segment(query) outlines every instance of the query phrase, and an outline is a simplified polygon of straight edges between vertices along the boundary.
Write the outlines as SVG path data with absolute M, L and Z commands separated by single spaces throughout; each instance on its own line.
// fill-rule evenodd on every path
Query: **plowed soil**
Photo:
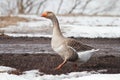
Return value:
M 12 67 L 17 69 L 21 72 L 29 70 L 37 69 L 41 72 L 43 72 L 47 74 L 65 74 L 71 72 L 88 71 L 93 71 L 106 70 L 101 73 L 120 73 L 120 39 L 102 39 L 98 38 L 94 39 L 80 38 L 76 38 L 80 41 L 86 44 L 100 49 L 100 51 L 95 54 L 87 63 L 81 65 L 76 68 L 74 66 L 74 61 L 73 63 L 69 62 L 64 65 L 60 70 L 55 70 L 53 69 L 63 61 L 60 56 L 56 54 L 56 53 L 52 51 L 50 46 L 42 48 L 45 49 L 43 50 L 50 49 L 51 53 L 52 54 L 48 53 L 44 53 L 44 52 L 42 49 L 43 53 L 42 52 L 37 54 L 35 53 L 34 52 L 34 51 L 29 54 L 27 53 L 23 53 L 17 52 L 19 53 L 13 53 L 12 50 L 7 53 L 2 52 L 1 54 L 0 52 L 0 66 L 7 66 Z M 46 44 L 50 44 L 50 38 L 18 38 L 4 37 L 0 37 L 0 49 L 1 47 L 4 51 L 8 49 L 7 48 L 3 46 L 2 48 L 3 43 L 5 45 L 10 45 L 17 44 L 16 48 L 14 49 L 18 49 L 18 52 L 20 48 L 19 47 L 20 44 L 38 44 L 41 46 Z M 36 46 L 34 45 L 31 47 L 33 48 Z M 37 51 L 36 49 L 35 51 Z M 47 51 L 49 52 L 49 50 Z M 78 62 L 77 64 L 79 64 Z

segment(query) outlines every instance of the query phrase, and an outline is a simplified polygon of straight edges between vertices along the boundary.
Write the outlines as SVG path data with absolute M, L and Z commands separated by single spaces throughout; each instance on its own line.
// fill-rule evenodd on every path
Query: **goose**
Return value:
M 51 46 L 54 51 L 60 55 L 63 60 L 63 62 L 56 67 L 55 66 L 55 70 L 58 70 L 62 68 L 62 67 L 65 63 L 70 61 L 71 62 L 80 62 L 81 64 L 87 62 L 91 57 L 94 53 L 95 52 L 99 50 L 100 49 L 96 49 L 90 46 L 84 44 L 79 41 L 76 40 L 71 38 L 64 37 L 59 26 L 59 23 L 57 18 L 54 13 L 49 11 L 46 11 L 42 13 L 41 17 L 44 17 L 51 20 L 53 25 L 53 30 L 51 42 Z

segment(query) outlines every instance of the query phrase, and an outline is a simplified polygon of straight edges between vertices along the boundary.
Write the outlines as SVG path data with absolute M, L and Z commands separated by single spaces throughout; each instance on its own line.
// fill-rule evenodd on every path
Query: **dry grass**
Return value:
M 20 17 L 14 16 L 0 16 L 0 28 L 6 27 L 12 25 L 16 25 L 18 21 L 19 22 L 27 22 L 28 20 L 28 19 Z

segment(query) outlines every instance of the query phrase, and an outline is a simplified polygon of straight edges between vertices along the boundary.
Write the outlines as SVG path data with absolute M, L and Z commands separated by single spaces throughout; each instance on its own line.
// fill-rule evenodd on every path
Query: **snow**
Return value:
M 4 66 L 0 66 L 0 72 L 5 72 L 17 70 L 14 68 Z
M 66 32 L 67 34 L 66 35 L 70 37 L 70 36 L 79 37 L 93 38 L 99 38 L 97 37 L 102 38 L 119 38 L 120 36 L 120 27 L 91 27 L 85 26 L 81 27 L 77 26 L 74 27 L 73 25 L 73 27 L 71 26 L 72 29 L 71 30 Z
M 120 80 L 120 76 L 119 78 L 120 74 L 93 74 L 93 75 L 82 77 L 77 78 L 65 79 L 62 80 Z
M 77 37 L 94 38 L 119 38 L 120 36 L 120 17 L 116 17 L 94 16 L 57 16 L 58 19 L 60 24 L 61 29 L 63 33 L 66 37 Z M 36 15 L 14 15 L 17 16 L 26 18 L 30 20 L 29 22 L 19 22 L 15 25 L 9 26 L 2 28 L 0 28 L 0 32 L 4 32 L 7 35 L 15 37 L 51 37 L 52 33 L 52 24 L 50 20 L 46 19 Z
M 17 75 L 10 74 L 6 73 L 0 73 L 0 80 L 28 80 L 26 79 L 25 79 Z
M 91 71 L 90 72 L 86 71 L 78 72 L 73 72 L 66 74 L 54 75 L 50 74 L 52 75 L 45 74 L 41 72 L 38 71 L 40 70 L 32 70 L 28 71 L 22 72 L 24 73 L 20 75 L 10 74 L 6 72 L 0 72 L 0 80 L 120 80 L 120 74 L 102 74 L 98 72 L 103 72 L 101 71 L 105 72 L 106 70 Z M 0 66 L 0 70 L 5 71 L 3 70 L 7 71 L 3 68 L 7 68 L 8 70 L 8 71 L 12 69 L 14 69 L 9 67 L 4 66 Z

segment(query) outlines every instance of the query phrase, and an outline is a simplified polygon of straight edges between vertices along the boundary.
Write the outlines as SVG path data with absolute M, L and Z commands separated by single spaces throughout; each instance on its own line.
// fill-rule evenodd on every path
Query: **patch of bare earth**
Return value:
M 0 16 L 0 28 L 6 27 L 12 25 L 16 25 L 18 21 L 19 22 L 28 22 L 29 20 L 25 18 L 16 16 Z
M 34 53 L 34 49 L 32 50 L 32 54 L 28 54 L 24 53 L 23 54 L 17 53 L 13 54 L 11 53 L 11 49 L 9 53 L 0 53 L 0 66 L 7 66 L 18 69 L 17 70 L 17 71 L 10 72 L 8 73 L 16 74 L 20 74 L 24 71 L 26 71 L 36 69 L 47 74 L 64 74 L 72 72 L 89 71 L 97 71 L 103 73 L 120 73 L 120 53 L 119 49 L 120 45 L 120 38 L 116 39 L 103 39 L 99 38 L 93 39 L 82 38 L 78 38 L 76 39 L 84 43 L 99 49 L 101 50 L 95 54 L 97 55 L 92 56 L 92 58 L 86 63 L 80 66 L 78 66 L 78 68 L 73 67 L 75 63 L 74 62 L 72 63 L 69 62 L 64 65 L 60 70 L 54 70 L 55 67 L 59 65 L 63 61 L 59 55 L 55 54 L 44 54 L 46 53 L 36 54 Z M 3 49 L 1 50 L 7 50 L 7 48 L 6 46 L 2 46 L 3 44 L 6 45 L 10 45 L 17 44 L 14 49 L 12 50 L 20 50 L 19 44 L 23 44 L 27 45 L 32 44 L 38 44 L 44 48 L 40 49 L 38 45 L 38 49 L 39 48 L 37 52 L 38 52 L 41 50 L 45 50 L 48 48 L 52 48 L 49 46 L 44 46 L 42 45 L 49 44 L 50 44 L 51 39 L 49 38 L 37 38 L 21 37 L 15 38 L 3 36 L 4 37 L 0 37 L 0 45 Z M 33 45 L 30 47 L 37 49 L 35 45 Z M 27 50 L 27 48 L 29 47 L 25 46 L 25 50 Z M 10 48 L 14 48 L 15 47 L 10 47 Z M 78 62 L 77 64 L 79 64 Z
M 47 74 L 64 74 L 72 72 L 87 71 L 96 71 L 101 70 L 101 71 L 103 70 L 102 74 L 103 73 L 119 73 L 120 72 L 120 68 L 118 67 L 120 67 L 119 60 L 120 62 L 120 57 L 116 57 L 111 55 L 110 56 L 96 57 L 91 58 L 88 62 L 82 65 L 77 68 L 74 67 L 74 63 L 69 63 L 69 62 L 64 65 L 60 70 L 55 70 L 53 69 L 63 61 L 60 57 L 60 56 L 53 54 L 0 54 L 0 65 L 5 66 L 9 66 L 17 69 L 18 70 L 11 73 L 18 74 L 22 73 L 24 71 L 35 69 L 39 69 L 40 72 L 43 72 Z M 104 72 L 104 70 L 107 70 L 107 71 Z

